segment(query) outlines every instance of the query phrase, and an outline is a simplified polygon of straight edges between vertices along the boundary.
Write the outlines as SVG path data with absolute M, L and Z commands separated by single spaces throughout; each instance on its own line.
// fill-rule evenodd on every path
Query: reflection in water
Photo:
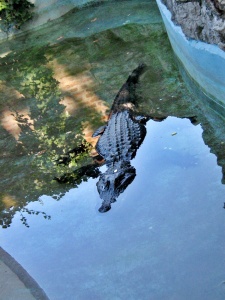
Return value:
M 187 91 L 181 79 L 177 68 L 162 23 L 146 24 L 128 24 L 91 35 L 85 38 L 72 38 L 58 41 L 50 45 L 33 47 L 28 44 L 26 50 L 13 50 L 6 56 L 0 60 L 0 95 L 1 99 L 0 103 L 1 165 L 1 182 L 0 221 L 3 227 L 9 227 L 13 217 L 17 211 L 21 211 L 30 202 L 37 201 L 43 195 L 50 195 L 54 200 L 59 200 L 73 187 L 78 187 L 81 182 L 99 176 L 99 170 L 93 162 L 93 158 L 96 154 L 95 148 L 97 139 L 92 137 L 92 132 L 106 121 L 106 113 L 115 95 L 129 72 L 137 66 L 140 61 L 144 61 L 148 66 L 137 88 L 137 93 L 140 97 L 138 108 L 140 115 L 150 116 L 154 120 L 159 120 L 169 116 L 184 118 L 196 117 L 193 123 L 200 123 L 204 131 L 203 136 L 204 141 L 218 157 L 218 163 L 225 173 L 224 155 L 225 149 L 223 126 L 224 122 L 212 111 L 190 95 Z M 70 153 L 72 159 L 66 164 L 57 164 L 57 158 L 66 154 L 71 148 L 77 149 L 84 144 L 82 151 Z M 64 184 L 60 185 L 52 178 L 74 173 L 73 184 Z M 123 177 L 125 187 L 132 181 L 135 176 L 134 168 L 125 164 L 130 171 L 130 181 Z M 173 159 L 176 163 L 176 154 Z M 159 52 L 159 43 L 161 47 Z
M 47 182 L 51 182 L 51 172 L 65 173 L 65 167 L 62 171 L 54 163 L 59 154 L 68 150 L 71 145 L 85 144 L 86 149 L 80 156 L 76 155 L 76 161 L 71 162 L 70 168 L 76 166 L 81 166 L 85 157 L 89 156 L 90 144 L 90 132 L 87 132 L 87 126 L 84 126 L 82 117 L 74 122 L 73 115 L 68 106 L 68 97 L 75 96 L 69 89 L 64 93 L 63 82 L 60 86 L 57 81 L 53 76 L 53 72 L 48 65 L 48 60 L 45 56 L 45 48 L 34 53 L 31 51 L 24 51 L 19 54 L 16 54 L 17 60 L 13 58 L 11 63 L 12 67 L 10 73 L 8 70 L 9 63 L 2 63 L 3 68 L 3 72 L 1 75 L 4 79 L 2 86 L 2 99 L 7 99 L 6 103 L 1 103 L 1 119 L 3 138 L 2 142 L 4 151 L 3 154 L 3 170 L 7 167 L 3 182 L 4 185 L 1 204 L 2 210 L 1 224 L 4 228 L 10 225 L 12 217 L 17 210 L 21 210 L 28 202 L 30 197 L 37 199 L 44 191 L 49 193 Z M 77 106 L 76 113 L 80 113 L 81 110 L 88 114 L 89 109 L 93 112 L 93 104 L 91 107 L 87 101 L 83 101 L 80 94 L 76 96 L 81 98 L 79 102 L 74 98 L 74 102 Z M 4 201 L 5 197 L 14 199 L 13 205 L 6 207 Z M 64 193 L 56 192 L 55 199 L 60 199 Z M 70 84 L 75 82 L 77 76 L 71 76 Z M 84 80 L 84 76 L 80 75 L 80 81 Z M 15 163 L 15 154 L 19 157 Z M 96 119 L 99 115 L 97 110 L 96 112 Z M 13 86 L 8 87 L 9 81 Z M 4 70 L 4 66 L 7 70 L 7 74 Z M 64 73 L 60 69 L 60 74 Z M 10 164 L 10 169 L 6 166 Z M 16 174 L 12 177 L 10 174 Z M 38 60 L 38 64 L 34 63 Z

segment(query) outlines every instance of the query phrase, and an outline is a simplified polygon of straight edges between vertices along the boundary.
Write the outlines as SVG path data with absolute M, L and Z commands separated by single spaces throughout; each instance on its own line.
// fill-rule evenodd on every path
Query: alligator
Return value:
M 146 135 L 146 123 L 149 119 L 153 119 L 156 121 L 161 121 L 165 118 L 155 118 L 145 115 L 140 115 L 137 110 L 138 106 L 138 97 L 136 94 L 136 90 L 140 75 L 144 72 L 146 68 L 145 64 L 140 64 L 131 74 L 119 91 L 114 100 L 108 117 L 108 121 L 106 125 L 101 127 L 94 132 L 92 136 L 95 137 L 100 136 L 96 145 L 95 148 L 98 154 L 93 165 L 88 168 L 90 177 L 96 178 L 99 175 L 99 180 L 97 183 L 97 189 L 101 199 L 103 200 L 99 212 L 106 212 L 110 210 L 112 204 L 134 179 L 136 175 L 136 171 L 130 162 L 135 156 L 138 149 L 142 143 Z M 60 182 L 72 182 L 73 178 L 70 174 L 66 174 L 59 178 L 54 178 Z M 95 170 L 99 168 L 99 162 L 103 160 L 107 168 L 107 170 L 103 173 Z M 74 170 L 73 174 L 76 177 L 78 170 Z M 68 158 L 62 159 L 68 162 Z M 88 170 L 85 167 L 85 172 Z
M 96 145 L 96 150 L 100 156 L 104 159 L 107 169 L 105 173 L 101 173 L 97 183 L 97 187 L 100 197 L 103 201 L 101 206 L 99 209 L 100 212 L 105 212 L 111 209 L 111 203 L 115 202 L 117 197 L 121 194 L 134 179 L 136 175 L 136 170 L 129 162 L 135 157 L 137 150 L 142 143 L 146 135 L 146 129 L 145 125 L 149 118 L 145 116 L 140 116 L 136 113 L 137 103 L 136 87 L 138 83 L 140 75 L 145 71 L 145 64 L 140 64 L 131 74 L 116 96 L 110 111 L 107 124 L 99 128 L 93 135 L 93 137 L 100 135 L 99 139 Z

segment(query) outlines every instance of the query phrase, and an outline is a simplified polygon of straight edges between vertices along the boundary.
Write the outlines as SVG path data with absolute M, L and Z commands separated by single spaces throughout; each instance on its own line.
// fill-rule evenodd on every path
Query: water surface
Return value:
M 156 4 L 152 1 L 118 1 L 74 12 L 40 29 L 3 44 L 0 75 L 1 145 L 1 191 L 0 214 L 2 228 L 0 232 L 1 246 L 13 256 L 23 266 L 52 299 L 224 299 L 225 264 L 224 259 L 225 236 L 224 231 L 224 187 L 223 183 L 225 142 L 224 137 L 224 121 L 219 111 L 212 110 L 207 102 L 198 95 L 189 92 L 181 76 L 169 44 Z M 157 117 L 167 117 L 163 122 L 148 121 L 147 126 L 147 135 L 132 164 L 136 169 L 137 177 L 119 197 L 108 213 L 102 214 L 97 211 L 101 203 L 96 187 L 97 178 L 78 177 L 74 184 L 58 184 L 53 178 L 92 163 L 95 141 L 91 137 L 92 133 L 106 121 L 106 116 L 116 94 L 131 72 L 141 62 L 147 63 L 148 68 L 141 78 L 138 90 L 140 97 L 139 110 Z M 85 142 L 88 149 L 67 166 L 56 165 L 55 160 L 65 152 Z M 109 10 L 115 18 L 105 18 Z

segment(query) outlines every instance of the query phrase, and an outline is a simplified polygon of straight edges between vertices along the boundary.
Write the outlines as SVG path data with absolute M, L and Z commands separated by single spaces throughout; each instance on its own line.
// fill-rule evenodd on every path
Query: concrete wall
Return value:
M 35 5 L 34 12 L 35 14 L 33 19 L 23 26 L 22 30 L 16 31 L 10 34 L 10 36 L 14 35 L 41 25 L 49 21 L 56 19 L 70 11 L 72 9 L 76 7 L 80 7 L 86 4 L 97 2 L 100 2 L 97 0 L 47 0 L 49 1 L 43 0 L 29 0 Z M 0 40 L 7 38 L 5 33 L 0 31 Z M 105 2 L 109 0 L 104 0 Z

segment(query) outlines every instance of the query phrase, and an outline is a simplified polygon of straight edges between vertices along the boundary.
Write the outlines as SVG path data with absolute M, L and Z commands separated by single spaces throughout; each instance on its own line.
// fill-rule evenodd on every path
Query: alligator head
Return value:
M 124 161 L 120 161 L 109 166 L 106 172 L 101 174 L 98 182 L 97 183 L 97 187 L 100 197 L 103 201 L 101 207 L 99 208 L 99 212 L 106 212 L 110 210 L 111 208 L 111 203 L 115 202 L 117 197 L 121 194 L 134 179 L 136 175 L 136 171 L 134 167 L 130 165 L 130 162 Z

